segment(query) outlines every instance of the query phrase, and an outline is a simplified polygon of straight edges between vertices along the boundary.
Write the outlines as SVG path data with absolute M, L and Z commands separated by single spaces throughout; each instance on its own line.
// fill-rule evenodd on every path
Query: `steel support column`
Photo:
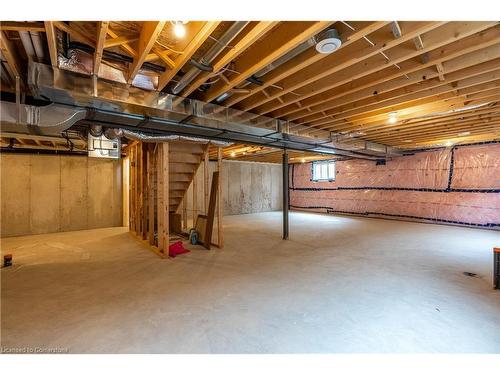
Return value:
M 288 155 L 286 149 L 283 152 L 283 158 L 282 169 L 283 181 L 282 185 L 283 189 L 283 237 L 284 240 L 288 239 L 289 235 L 289 186 L 288 159 Z

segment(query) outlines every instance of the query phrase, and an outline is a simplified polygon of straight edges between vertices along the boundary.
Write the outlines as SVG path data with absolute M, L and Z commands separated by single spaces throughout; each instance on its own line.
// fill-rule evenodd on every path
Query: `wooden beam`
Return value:
M 105 42 L 109 25 L 109 21 L 99 21 L 97 24 L 96 48 L 95 50 L 94 57 L 93 74 L 98 75 L 103 53 L 104 47 Z
M 182 225 L 183 225 L 182 229 L 185 230 L 188 228 L 187 219 L 188 221 L 187 206 L 187 197 L 188 199 L 187 193 L 187 189 L 182 200 Z
M 217 220 L 218 242 L 218 247 L 221 248 L 224 246 L 223 229 L 223 213 L 222 190 L 222 148 L 218 146 L 217 155 L 217 169 L 219 181 L 217 185 Z
M 122 36 L 120 37 L 112 37 L 105 40 L 104 45 L 104 49 L 131 43 L 137 41 L 138 37 L 134 36 L 133 37 L 127 36 L 126 37 Z M 112 33 L 110 30 L 106 29 L 106 33 L 108 34 Z
M 71 35 L 71 36 L 79 39 L 91 46 L 94 47 L 96 45 L 94 41 L 86 35 L 81 32 L 75 28 L 70 26 L 63 22 L 57 21 L 53 21 L 53 25 L 60 30 L 65 32 Z
M 4 31 L 0 31 L 0 48 L 2 53 L 6 60 L 16 79 L 20 79 L 22 74 L 21 66 L 19 62 L 15 53 L 15 49 L 13 45 L 6 35 Z
M 53 21 L 45 21 L 44 23 L 45 27 L 46 35 L 50 57 L 52 67 L 57 68 L 58 66 L 58 55 L 57 48 L 56 33 Z
M 138 72 L 157 39 L 163 28 L 166 22 L 167 21 L 145 21 L 142 27 L 138 43 L 138 48 L 137 55 L 134 59 L 131 65 L 127 83 L 130 85 Z
M 167 65 L 167 69 L 174 69 L 175 67 L 175 63 L 169 56 L 170 51 L 167 50 L 163 51 L 159 48 L 157 47 L 153 47 L 152 50 L 154 55 L 159 58 Z
M 137 53 L 135 49 L 127 42 L 125 43 L 120 43 L 119 45 L 121 49 L 131 56 L 135 58 L 137 55 Z M 120 38 L 115 32 L 108 27 L 107 33 L 112 39 L 113 40 Z
M 148 227 L 147 231 L 148 235 L 148 240 L 150 245 L 155 245 L 154 235 L 155 231 L 155 188 L 154 183 L 155 163 L 155 159 L 154 150 L 155 146 L 153 143 L 149 143 L 147 153 L 147 177 L 148 185 L 147 183 L 148 199 Z
M 211 34 L 220 23 L 220 21 L 208 21 L 204 25 L 191 41 L 185 49 L 182 54 L 177 57 L 174 61 L 174 67 L 170 69 L 161 74 L 159 78 L 158 91 L 161 91 L 175 76 L 182 67 L 190 60 L 192 56 Z
M 204 155 L 204 211 L 205 215 L 207 214 L 209 201 L 209 147 L 207 144 L 207 148 L 206 151 Z
M 213 66 L 213 71 L 218 72 L 229 63 L 235 59 L 270 30 L 278 24 L 278 22 L 274 22 L 262 21 L 264 22 L 259 22 L 240 40 L 227 52 L 216 60 Z M 212 76 L 208 73 L 201 73 L 196 80 L 195 80 L 184 89 L 182 93 L 182 96 L 186 97 L 192 93 L 208 79 Z
M 411 72 L 403 70 L 403 76 L 380 74 L 372 75 L 346 83 L 334 89 L 328 91 L 320 97 L 309 98 L 304 101 L 308 106 L 308 111 L 291 109 L 279 111 L 280 116 L 287 116 L 287 121 L 295 121 L 301 118 L 300 122 L 306 121 L 321 110 L 329 110 L 343 104 L 353 103 L 360 100 L 370 98 L 378 100 L 390 92 L 396 94 L 400 92 L 403 94 L 428 88 L 436 84 L 434 77 L 438 76 L 433 66 L 427 66 L 422 69 Z M 479 52 L 446 60 L 443 64 L 449 74 L 449 80 L 464 78 L 497 69 L 500 63 L 500 45 L 486 48 L 482 48 Z M 489 61 L 490 57 L 494 60 Z
M 43 23 L 41 22 L 17 22 L 5 21 L 1 21 L 0 24 L 0 30 L 3 31 L 22 31 L 41 32 L 45 32 L 45 28 Z
M 141 225 L 142 239 L 145 240 L 147 239 L 147 223 L 148 217 L 147 213 L 148 203 L 148 193 L 147 186 L 148 182 L 147 167 L 148 143 L 142 143 L 141 146 L 142 146 L 141 153 L 142 158 L 141 167 L 141 221 L 142 221 Z
M 333 101 L 327 112 L 304 116 L 302 118 L 301 123 L 310 126 L 317 126 L 326 123 L 338 122 L 342 119 L 352 116 L 355 113 L 363 113 L 370 109 L 381 108 L 389 105 L 394 106 L 412 100 L 419 99 L 449 92 L 455 92 L 456 90 L 499 79 L 497 61 L 493 60 L 491 64 L 487 63 L 482 65 L 483 69 L 475 69 L 475 67 L 466 70 L 469 74 L 464 75 L 460 72 L 449 73 L 447 80 L 442 81 L 435 79 L 438 73 L 434 73 L 434 78 L 419 83 L 383 93 L 375 97 L 368 97 L 362 100 L 351 102 L 347 100 L 343 101 L 339 100 Z
M 388 67 L 387 60 L 379 54 L 390 49 L 394 52 L 394 48 L 417 35 L 435 29 L 443 24 L 443 22 L 414 22 L 406 25 L 403 36 L 397 39 L 389 40 L 385 37 L 380 36 L 376 39 L 372 37 L 374 45 L 369 45 L 361 40 L 339 50 L 318 61 L 293 75 L 286 77 L 277 84 L 283 88 L 268 98 L 252 98 L 242 103 L 241 109 L 247 111 L 263 106 L 255 113 L 264 114 L 276 110 L 295 102 L 323 92 L 338 84 L 338 79 L 333 79 L 338 75 L 348 75 L 352 76 L 356 73 L 367 75 L 368 61 L 376 61 L 376 65 L 372 63 L 374 71 Z M 284 104 L 267 103 L 278 97 L 289 94 Z M 411 54 L 405 49 L 401 49 L 399 56 Z M 291 95 L 291 91 L 301 95 Z M 391 52 L 391 62 L 394 54 Z
M 156 145 L 156 156 L 155 154 L 156 162 L 156 195 L 157 201 L 156 205 L 157 237 L 157 246 L 160 252 L 163 252 L 163 225 L 165 205 L 164 206 L 163 193 L 164 176 L 163 163 L 163 147 L 161 142 Z
M 235 61 L 235 65 L 234 70 L 239 72 L 239 74 L 233 75 L 229 83 L 222 83 L 213 85 L 206 93 L 201 96 L 203 101 L 210 102 L 242 82 L 253 74 L 258 71 L 326 28 L 332 23 L 321 21 L 319 22 L 289 22 L 280 24 L 269 36 L 256 45 L 251 54 L 246 54 Z
M 344 65 L 340 59 L 342 50 L 339 51 L 337 57 L 339 61 L 332 67 L 321 70 L 319 66 L 310 66 L 317 68 L 309 73 L 310 79 L 298 74 L 280 83 L 286 88 L 273 96 L 281 96 L 283 92 L 293 91 L 299 95 L 288 95 L 285 104 L 275 103 L 266 103 L 271 100 L 266 98 L 257 103 L 252 103 L 251 108 L 261 104 L 261 109 L 254 111 L 262 115 L 272 112 L 272 116 L 281 117 L 278 110 L 299 100 L 304 103 L 304 99 L 312 97 L 319 98 L 319 95 L 341 85 L 377 72 L 385 70 L 388 66 L 386 59 L 377 54 L 373 55 L 377 48 L 372 51 L 370 59 L 361 64 L 358 62 L 366 58 L 354 59 L 352 55 L 348 57 Z M 455 52 L 460 53 L 466 53 L 477 50 L 477 45 L 471 44 L 492 43 L 500 31 L 494 22 L 452 23 L 444 25 L 438 22 L 430 22 L 423 25 L 413 27 L 413 32 L 406 31 L 402 37 L 392 42 L 396 43 L 413 38 L 415 34 L 419 35 L 425 27 L 431 30 L 426 34 L 428 42 L 426 48 L 432 56 L 436 56 L 437 60 L 445 58 L 441 55 L 450 55 Z M 406 48 L 392 48 L 391 53 L 391 64 L 408 63 L 411 67 L 407 69 L 396 70 L 391 76 L 384 73 L 382 79 L 386 79 L 390 76 L 396 77 L 412 71 L 422 69 L 422 65 L 412 59 L 422 53 L 422 51 L 413 51 Z M 390 45 L 388 41 L 382 49 Z M 465 48 L 465 41 L 467 41 L 467 48 Z M 243 110 L 250 110 L 246 106 Z M 440 46 L 444 50 L 439 50 Z
M 196 218 L 198 214 L 197 203 L 198 203 L 197 196 L 197 174 L 198 168 L 195 168 L 194 172 L 192 185 L 193 189 L 192 202 L 192 219 L 193 217 L 192 227 L 194 227 L 196 223 Z
M 161 143 L 162 149 L 162 159 L 163 177 L 162 181 L 163 185 L 163 195 L 162 193 L 163 205 L 161 211 L 163 216 L 162 220 L 163 230 L 163 250 L 164 254 L 168 256 L 169 248 L 169 142 Z

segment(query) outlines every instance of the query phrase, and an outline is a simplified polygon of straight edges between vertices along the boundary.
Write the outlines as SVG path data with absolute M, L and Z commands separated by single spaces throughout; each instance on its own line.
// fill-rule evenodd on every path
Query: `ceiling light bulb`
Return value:
M 231 157 L 235 157 L 236 155 L 237 154 L 233 151 L 232 153 L 231 151 Z
M 302 158 L 304 159 L 301 159 L 301 162 L 304 163 L 306 162 L 306 159 Z
M 241 153 L 244 155 L 246 155 L 246 152 Z
M 393 114 L 389 114 L 389 123 L 394 124 L 398 121 L 397 120 L 396 114 L 392 113 Z
M 445 146 L 449 147 L 453 145 L 454 144 L 450 141 L 447 141 L 445 144 Z
M 176 37 L 181 38 L 185 36 L 186 32 L 186 30 L 184 24 L 181 22 L 176 22 L 174 25 L 174 33 Z

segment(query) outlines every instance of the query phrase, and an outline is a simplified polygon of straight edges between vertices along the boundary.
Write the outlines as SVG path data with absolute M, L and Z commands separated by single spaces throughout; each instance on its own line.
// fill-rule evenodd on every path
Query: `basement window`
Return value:
M 334 181 L 336 172 L 335 167 L 335 161 L 331 160 L 327 160 L 325 161 L 316 161 L 312 162 L 312 181 Z

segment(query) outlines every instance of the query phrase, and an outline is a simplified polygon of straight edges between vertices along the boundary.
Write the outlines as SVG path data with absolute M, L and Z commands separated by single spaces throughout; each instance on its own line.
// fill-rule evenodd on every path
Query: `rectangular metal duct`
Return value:
M 298 150 L 322 150 L 326 153 L 373 160 L 381 157 L 378 151 L 373 153 L 367 146 L 361 149 L 337 142 L 333 143 L 331 138 L 315 138 L 295 135 L 288 131 L 290 125 L 284 121 L 199 101 L 154 91 L 144 90 L 117 82 L 104 80 L 55 68 L 42 64 L 30 62 L 29 69 L 29 85 L 37 98 L 48 100 L 63 106 L 75 107 L 88 110 L 84 121 L 109 127 L 139 129 L 144 132 L 148 131 L 158 134 L 192 135 L 209 139 L 244 142 Z M 387 150 L 387 155 L 395 154 L 394 150 Z

